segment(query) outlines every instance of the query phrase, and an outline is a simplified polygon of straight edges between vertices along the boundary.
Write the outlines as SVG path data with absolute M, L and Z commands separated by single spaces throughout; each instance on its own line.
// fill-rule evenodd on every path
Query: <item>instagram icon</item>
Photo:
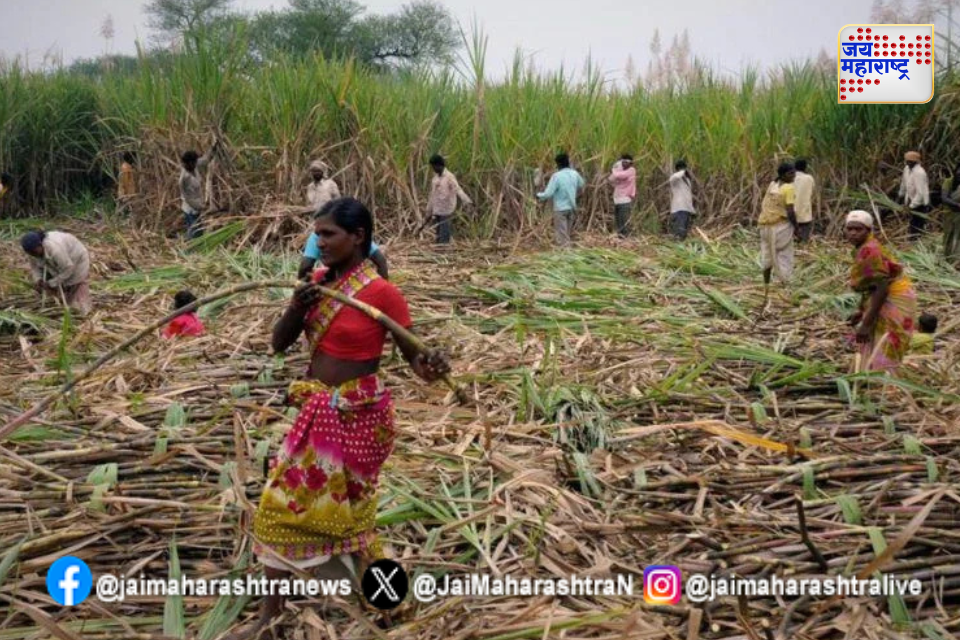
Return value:
M 643 581 L 643 591 L 645 603 L 652 605 L 677 605 L 680 601 L 681 570 L 677 567 L 670 565 L 657 565 L 644 568 Z

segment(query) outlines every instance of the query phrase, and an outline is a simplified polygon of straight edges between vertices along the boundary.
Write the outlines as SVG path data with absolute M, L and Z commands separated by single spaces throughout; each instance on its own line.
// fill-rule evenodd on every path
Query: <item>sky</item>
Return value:
M 649 50 L 654 30 L 658 29 L 665 45 L 687 28 L 693 54 L 718 70 L 735 73 L 749 63 L 764 68 L 784 62 L 815 57 L 822 48 L 835 57 L 837 31 L 846 24 L 869 22 L 872 0 L 689 0 L 682 2 L 636 0 L 440 0 L 467 29 L 475 18 L 489 38 L 487 66 L 491 76 L 497 77 L 509 66 L 518 47 L 542 69 L 581 69 L 589 55 L 613 79 L 620 79 L 629 56 L 640 73 L 645 72 L 651 57 Z M 7 59 L 20 55 L 32 66 L 40 65 L 48 53 L 60 55 L 66 65 L 76 59 L 102 55 L 109 45 L 99 33 L 105 17 L 112 16 L 115 36 L 109 46 L 111 53 L 135 53 L 135 39 L 147 40 L 149 34 L 141 0 L 0 0 L 0 54 Z M 237 10 L 252 11 L 286 7 L 286 0 L 234 0 Z M 389 13 L 401 7 L 405 0 L 359 0 L 370 12 Z

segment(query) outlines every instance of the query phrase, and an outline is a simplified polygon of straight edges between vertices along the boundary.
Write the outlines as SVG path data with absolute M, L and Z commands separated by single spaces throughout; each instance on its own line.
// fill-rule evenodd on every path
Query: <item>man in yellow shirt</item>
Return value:
M 943 253 L 945 259 L 956 267 L 960 268 L 960 164 L 954 170 L 953 175 L 945 180 L 942 187 L 942 203 L 947 207 L 942 216 L 943 236 Z
M 2 173 L 0 176 L 0 200 L 12 189 L 13 185 L 13 179 L 11 175 L 7 173 Z
M 132 200 L 137 194 L 137 184 L 135 171 L 133 165 L 135 161 L 132 152 L 124 152 L 123 157 L 123 161 L 120 167 L 118 181 L 117 197 L 118 211 L 129 214 Z
M 792 275 L 794 254 L 794 232 L 797 222 L 794 208 L 795 194 L 793 183 L 796 173 L 794 165 L 790 163 L 782 163 L 777 170 L 777 179 L 769 184 L 764 197 L 758 222 L 761 244 L 761 260 L 766 288 L 770 285 L 772 273 L 775 271 L 779 280 L 784 283 L 788 283 Z
M 812 175 L 807 173 L 807 159 L 798 159 L 795 164 L 796 176 L 793 184 L 796 196 L 795 209 L 796 213 L 798 242 L 805 243 L 809 240 L 813 226 L 813 202 L 815 187 L 815 181 Z

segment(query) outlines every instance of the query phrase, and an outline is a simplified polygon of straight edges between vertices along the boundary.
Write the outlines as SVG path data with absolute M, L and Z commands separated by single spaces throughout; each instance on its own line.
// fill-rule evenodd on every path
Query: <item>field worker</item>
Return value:
M 678 239 L 683 240 L 687 237 L 692 217 L 696 214 L 693 203 L 692 182 L 692 177 L 684 160 L 678 160 L 675 164 L 675 173 L 671 175 L 668 181 L 671 193 L 671 204 L 670 227 L 671 233 Z
M 329 201 L 340 198 L 341 194 L 337 183 L 331 178 L 327 178 L 328 166 L 323 162 L 319 160 L 315 160 L 310 164 L 309 169 L 312 179 L 311 183 L 307 188 L 307 203 L 314 215 Z
M 9 173 L 0 173 L 0 200 L 2 200 L 7 193 L 13 189 L 13 177 Z
M 627 237 L 629 233 L 629 223 L 631 211 L 636 194 L 636 171 L 633 165 L 633 157 L 629 154 L 623 154 L 620 159 L 613 166 L 608 180 L 614 187 L 613 199 L 614 203 L 614 213 L 616 229 L 620 237 Z
M 900 186 L 899 195 L 901 204 L 905 204 L 912 211 L 909 227 L 909 238 L 916 241 L 923 233 L 927 220 L 926 215 L 931 211 L 928 176 L 921 164 L 921 154 L 916 151 L 909 151 L 904 155 L 905 165 Z
M 849 282 L 852 289 L 862 296 L 858 309 L 847 321 L 855 328 L 855 339 L 860 348 L 861 368 L 867 371 L 895 371 L 909 350 L 915 327 L 917 308 L 916 292 L 901 263 L 873 236 L 873 217 L 868 211 L 856 210 L 849 213 L 845 221 L 844 233 L 847 240 L 854 248 L 854 260 L 851 266 Z
M 131 201 L 137 194 L 137 188 L 135 171 L 133 165 L 135 160 L 133 154 L 129 152 L 124 152 L 122 158 L 122 162 L 120 166 L 117 189 L 117 207 L 120 212 L 129 213 Z
M 473 205 L 472 201 L 460 186 L 454 174 L 446 168 L 444 158 L 438 154 L 431 157 L 429 163 L 435 174 L 431 182 L 431 190 L 427 206 L 427 215 L 430 216 L 436 227 L 436 244 L 448 244 L 451 239 L 451 219 L 456 207 L 459 198 L 465 205 Z
M 192 239 L 202 235 L 201 215 L 204 208 L 204 195 L 201 174 L 205 172 L 214 153 L 219 145 L 218 139 L 208 152 L 201 158 L 194 149 L 186 151 L 181 157 L 182 166 L 179 183 L 187 239 Z
M 760 230 L 761 254 L 765 291 L 768 291 L 772 273 L 776 272 L 779 280 L 784 283 L 789 282 L 792 275 L 794 256 L 794 230 L 796 226 L 794 180 L 796 173 L 794 165 L 790 163 L 781 163 L 777 170 L 777 179 L 770 183 L 763 199 L 758 224 Z
M 795 162 L 796 174 L 794 185 L 796 199 L 795 206 L 797 225 L 798 242 L 805 243 L 810 239 L 813 227 L 813 200 L 815 188 L 815 181 L 812 175 L 807 173 L 807 160 L 801 158 Z
M 83 315 L 89 314 L 92 306 L 88 280 L 90 264 L 88 250 L 73 234 L 55 231 L 34 231 L 26 234 L 21 238 L 21 247 L 29 255 L 34 287 L 39 294 L 49 293 Z
M 942 192 L 942 202 L 947 208 L 943 216 L 943 254 L 945 259 L 956 268 L 960 268 L 960 165 L 954 168 L 953 176 L 944 181 Z
M 298 272 L 298 280 L 309 280 L 317 263 L 321 263 L 320 267 L 324 267 L 323 254 L 320 239 L 321 228 L 320 221 L 326 214 L 327 210 L 344 198 L 339 198 L 326 203 L 314 216 L 314 230 L 309 237 L 303 252 L 300 266 Z M 388 279 L 388 264 L 385 257 L 376 242 L 371 241 L 368 257 L 374 264 L 379 275 L 384 279 Z
M 545 190 L 536 194 L 537 198 L 542 201 L 553 199 L 554 215 L 555 241 L 558 246 L 567 246 L 572 242 L 576 213 L 578 192 L 584 188 L 585 182 L 580 173 L 570 167 L 570 159 L 566 153 L 560 153 L 554 158 L 558 169 L 551 177 Z

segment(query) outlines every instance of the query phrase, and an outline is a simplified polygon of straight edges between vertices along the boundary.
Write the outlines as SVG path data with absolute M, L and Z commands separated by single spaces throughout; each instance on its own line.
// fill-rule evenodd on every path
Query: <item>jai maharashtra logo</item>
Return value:
M 838 104 L 858 103 L 924 103 L 932 100 L 934 89 L 934 61 L 935 41 L 933 24 L 871 24 L 867 25 L 846 25 L 838 32 Z

